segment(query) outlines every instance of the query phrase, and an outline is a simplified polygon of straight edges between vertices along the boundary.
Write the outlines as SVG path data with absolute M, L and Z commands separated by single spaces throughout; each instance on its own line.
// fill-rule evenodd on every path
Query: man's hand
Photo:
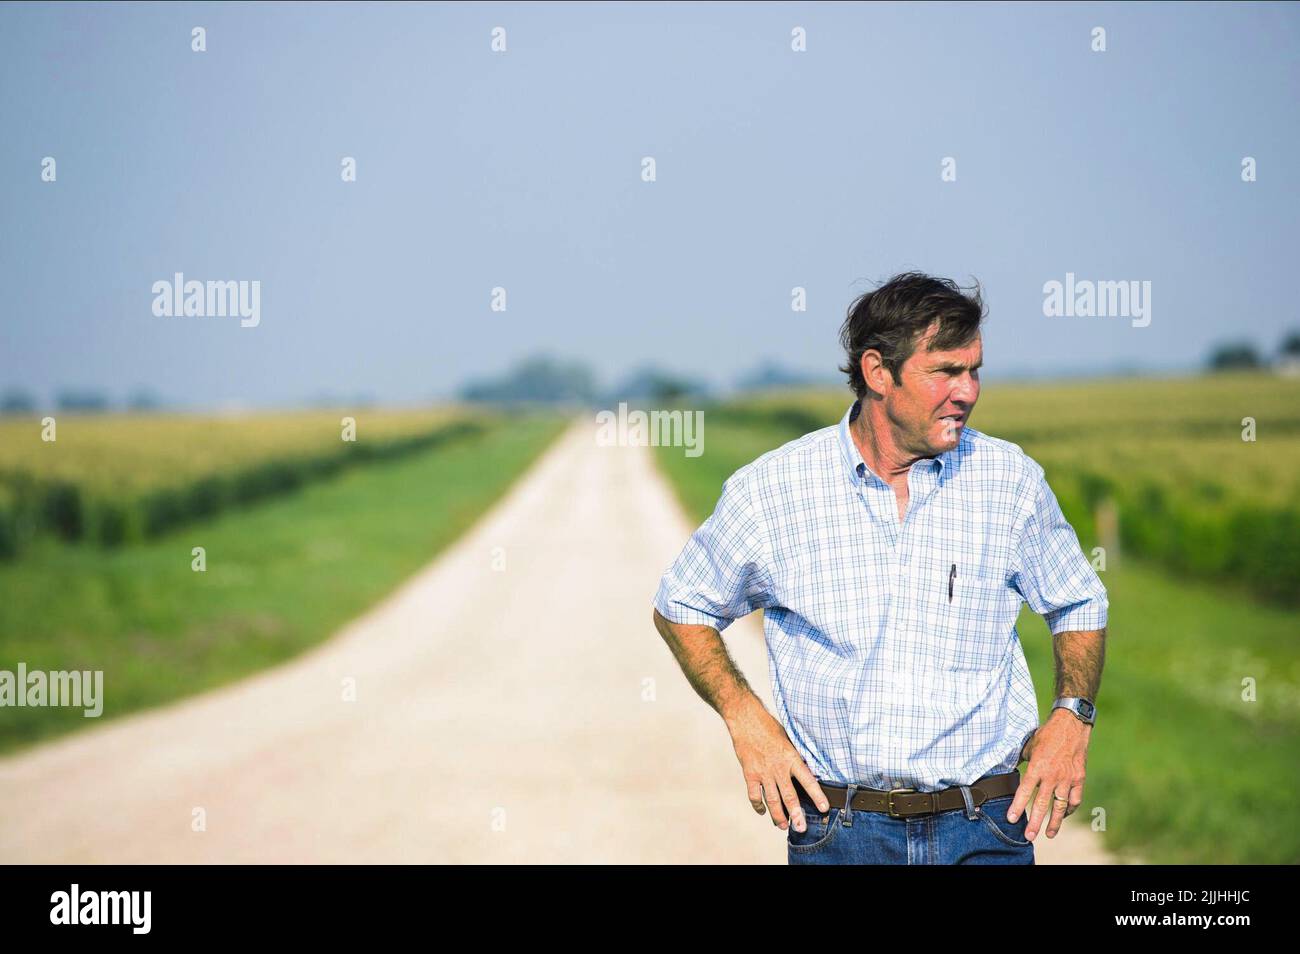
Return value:
M 1032 797 L 1035 786 L 1039 789 L 1026 829 L 1026 838 L 1031 841 L 1035 839 L 1043 819 L 1048 816 L 1047 837 L 1055 837 L 1064 818 L 1076 810 L 1082 802 L 1087 751 L 1092 728 L 1065 709 L 1054 709 L 1047 722 L 1038 728 L 1025 745 L 1022 754 L 1029 762 L 1007 815 L 1008 821 L 1014 823 Z M 1054 793 L 1067 797 L 1069 802 L 1053 799 Z
M 758 814 L 763 814 L 765 800 L 774 825 L 783 830 L 787 829 L 787 814 L 795 830 L 801 832 L 806 831 L 806 822 L 794 784 L 796 778 L 822 813 L 830 810 L 829 802 L 817 783 L 816 778 L 793 746 L 780 723 L 769 714 L 759 699 L 752 694 L 736 706 L 736 711 L 726 713 L 725 718 L 746 782 L 751 805 Z
M 718 631 L 709 625 L 672 623 L 654 609 L 654 623 L 698 694 L 720 714 L 727 726 L 746 781 L 751 805 L 758 814 L 763 814 L 765 798 L 774 825 L 785 831 L 788 817 L 798 832 L 807 828 L 793 780 L 797 780 L 822 812 L 829 811 L 829 802 L 778 721 L 771 716 L 735 666 Z

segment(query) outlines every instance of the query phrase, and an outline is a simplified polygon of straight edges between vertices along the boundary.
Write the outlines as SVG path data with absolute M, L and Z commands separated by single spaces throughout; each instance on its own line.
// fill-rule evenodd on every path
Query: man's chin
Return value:
M 936 439 L 936 446 L 939 453 L 951 450 L 959 444 L 961 433 L 965 424 L 956 424 L 941 428 Z

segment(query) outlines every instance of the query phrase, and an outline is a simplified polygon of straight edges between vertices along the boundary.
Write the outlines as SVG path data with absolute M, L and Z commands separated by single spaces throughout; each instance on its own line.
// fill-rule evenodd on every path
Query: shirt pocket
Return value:
M 952 571 L 953 562 L 932 564 L 927 575 L 941 581 L 938 594 L 926 601 L 928 611 L 924 615 L 935 658 L 940 668 L 951 671 L 990 671 L 1001 665 L 1006 657 L 1018 608 L 1013 592 L 1003 577 L 989 575 L 958 565 L 955 576 Z

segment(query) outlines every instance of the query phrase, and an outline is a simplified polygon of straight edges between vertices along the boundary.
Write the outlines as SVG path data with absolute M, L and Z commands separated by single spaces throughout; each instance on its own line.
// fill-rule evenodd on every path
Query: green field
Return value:
M 450 406 L 413 410 L 314 411 L 250 415 L 205 416 L 164 413 L 95 415 L 57 414 L 48 428 L 40 415 L 0 418 L 0 559 L 18 557 L 37 537 L 52 536 L 71 541 L 86 539 L 105 545 L 130 543 L 304 486 L 357 463 L 390 459 L 422 450 L 480 427 L 482 412 L 466 407 Z
M 1294 564 L 1284 564 L 1267 587 L 1242 576 L 1243 564 L 1179 554 L 1176 547 L 1207 546 L 1224 527 L 1253 536 L 1233 541 L 1234 554 L 1261 548 L 1271 560 L 1284 561 L 1298 540 L 1279 540 L 1279 525 L 1289 534 L 1300 498 L 1300 382 L 1256 375 L 1196 379 L 1095 381 L 1064 386 L 986 386 L 970 422 L 975 428 L 1015 442 L 1042 464 L 1087 553 L 1097 544 L 1090 504 L 1106 495 L 1118 501 L 1125 555 L 1100 574 L 1110 597 L 1107 656 L 1080 820 L 1104 807 L 1107 847 L 1159 863 L 1300 863 L 1300 797 L 1294 793 L 1300 764 L 1300 628 Z M 853 399 L 846 391 L 769 396 L 705 408 L 704 455 L 687 459 L 678 448 L 659 448 L 657 460 L 698 522 L 712 511 L 724 480 L 741 465 L 809 430 L 836 423 Z M 1043 715 L 1049 711 L 1054 683 L 1051 637 L 1044 622 L 1025 607 L 1018 625 Z M 1161 487 L 1163 506 L 1138 511 L 1144 487 Z M 1257 442 L 1241 442 L 1241 417 L 1256 418 Z M 1242 701 L 1243 679 L 1255 681 L 1256 701 Z M 1239 519 L 1242 512 L 1267 515 L 1259 524 Z
M 339 626 L 368 608 L 466 530 L 563 428 L 565 420 L 552 416 L 484 418 L 476 429 L 378 466 L 348 469 L 252 508 L 237 509 L 133 545 L 110 549 L 47 538 L 36 540 L 21 559 L 0 565 L 0 668 L 13 670 L 21 660 L 29 670 L 103 670 L 106 705 L 100 720 L 87 720 L 79 708 L 6 708 L 0 711 L 0 751 L 16 749 L 59 734 L 217 686 L 289 658 L 330 636 Z M 191 548 L 205 547 L 207 571 L 191 570 Z

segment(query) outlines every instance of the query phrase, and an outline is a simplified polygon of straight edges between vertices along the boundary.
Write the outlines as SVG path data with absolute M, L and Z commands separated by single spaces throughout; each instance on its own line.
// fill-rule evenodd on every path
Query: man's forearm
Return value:
M 1053 640 L 1056 674 L 1055 697 L 1078 697 L 1095 700 L 1100 687 L 1101 677 L 1104 661 L 1105 635 L 1106 629 L 1094 631 L 1067 631 L 1057 634 Z
M 669 621 L 656 610 L 653 618 L 657 629 L 669 647 L 680 667 L 697 694 L 729 723 L 758 698 L 730 656 L 718 630 L 711 626 L 679 624 Z

